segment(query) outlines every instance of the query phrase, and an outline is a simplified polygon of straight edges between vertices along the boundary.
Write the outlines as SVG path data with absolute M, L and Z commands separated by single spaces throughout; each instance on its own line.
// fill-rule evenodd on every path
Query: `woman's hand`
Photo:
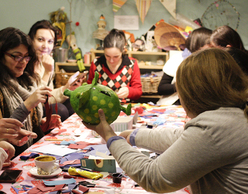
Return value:
M 73 91 L 77 88 L 82 85 L 84 78 L 80 78 L 82 79 L 79 79 L 74 82 L 69 86 L 69 90 Z
M 18 146 L 22 146 L 27 143 L 27 142 L 29 139 L 30 138 L 36 139 L 37 138 L 37 134 L 33 132 L 22 129 L 20 131 L 19 130 L 16 138 L 7 138 L 8 142 L 9 142 L 14 145 Z
M 24 105 L 25 105 L 28 111 L 30 111 L 40 103 L 45 103 L 46 99 L 51 96 L 51 92 L 52 90 L 48 87 L 43 87 L 38 89 L 24 101 Z
M 118 135 L 125 138 L 130 145 L 130 136 L 133 131 L 134 130 L 126 130 L 122 132 Z
M 41 62 L 45 70 L 45 73 L 52 73 L 54 70 L 54 61 L 53 57 L 48 54 L 43 54 L 41 58 Z
M 0 121 L 0 137 L 3 138 L 15 138 L 18 136 L 18 132 L 22 129 L 20 128 L 23 127 L 23 124 L 19 121 L 17 119 L 11 118 L 1 118 Z
M 81 73 L 80 74 L 78 70 L 76 73 L 72 75 L 66 84 L 66 85 L 63 86 L 62 91 L 64 92 L 65 89 L 68 89 L 72 91 L 76 89 L 77 88 L 82 85 L 83 81 L 87 78 L 86 77 L 87 72 Z
M 3 162 L 6 163 L 10 163 L 10 159 L 15 155 L 15 150 L 14 146 L 9 143 L 5 141 L 0 141 L 0 147 L 6 150 L 8 155 L 8 158 Z
M 90 129 L 95 131 L 97 133 L 107 142 L 110 137 L 117 136 L 113 130 L 107 122 L 105 116 L 105 115 L 102 109 L 100 109 L 98 110 L 100 121 L 101 122 L 97 125 L 91 125 L 84 122 L 83 123 L 86 127 Z
M 61 118 L 60 116 L 56 114 L 52 114 L 51 117 L 51 119 L 49 125 L 48 130 L 51 129 L 58 127 L 59 129 L 62 125 Z M 46 117 L 44 117 L 43 119 L 42 117 L 41 124 L 41 125 L 45 123 L 46 121 Z
M 121 99 L 124 99 L 128 97 L 129 93 L 129 91 L 128 87 L 124 87 L 120 88 L 121 89 L 117 92 L 117 96 Z

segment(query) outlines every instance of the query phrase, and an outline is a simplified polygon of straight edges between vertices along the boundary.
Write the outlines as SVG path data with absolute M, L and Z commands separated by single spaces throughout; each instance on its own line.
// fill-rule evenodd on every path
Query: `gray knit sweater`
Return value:
M 221 108 L 213 111 L 207 111 L 199 115 L 187 123 L 184 130 L 172 129 L 167 128 L 163 129 L 140 129 L 137 133 L 135 139 L 136 146 L 153 150 L 162 154 L 155 160 L 149 158 L 131 146 L 123 139 L 113 141 L 109 149 L 123 170 L 135 181 L 146 190 L 159 193 L 163 193 L 175 191 L 190 185 L 192 194 L 203 194 L 248 193 L 248 123 L 243 111 L 238 108 Z

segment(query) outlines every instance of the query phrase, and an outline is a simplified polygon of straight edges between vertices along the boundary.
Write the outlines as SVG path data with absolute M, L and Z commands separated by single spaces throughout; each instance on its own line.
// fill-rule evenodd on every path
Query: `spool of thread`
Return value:
M 90 53 L 86 53 L 84 56 L 84 63 L 86 64 L 90 64 Z

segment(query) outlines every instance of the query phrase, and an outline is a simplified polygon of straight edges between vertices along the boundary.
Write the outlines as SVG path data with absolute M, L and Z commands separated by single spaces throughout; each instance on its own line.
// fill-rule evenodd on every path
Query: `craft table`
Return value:
M 74 135 L 79 133 L 81 138 L 84 138 L 79 140 L 85 142 L 85 146 L 88 145 L 99 144 L 103 143 L 101 137 L 96 137 L 94 133 L 83 125 L 80 118 L 75 114 L 74 114 L 63 122 L 60 130 L 56 128 L 50 133 L 45 136 L 40 140 L 14 159 L 12 165 L 8 169 L 20 169 L 24 171 L 21 176 L 16 183 L 0 183 L 0 190 L 8 194 L 13 193 L 28 193 L 28 190 L 36 186 L 44 180 L 48 181 L 53 180 L 62 180 L 64 172 L 60 172 L 57 176 L 53 177 L 38 177 L 34 176 L 30 173 L 35 167 L 34 159 L 32 158 L 25 161 L 20 159 L 20 156 L 26 156 L 30 155 L 32 149 L 38 148 L 45 145 L 52 144 L 58 144 L 62 141 L 77 141 L 79 138 Z M 132 110 L 132 115 L 134 114 L 134 110 L 141 110 L 139 116 L 138 123 L 142 123 L 144 124 L 149 122 L 154 127 L 183 127 L 186 121 L 186 114 L 181 106 L 172 106 L 158 107 L 150 106 L 146 104 L 134 104 Z M 129 193 L 150 193 L 139 187 L 137 187 L 135 182 L 128 177 L 124 178 L 121 184 L 117 184 L 112 182 L 112 178 L 110 175 L 98 180 L 86 179 L 82 177 L 75 179 L 77 183 L 78 182 L 86 180 L 97 185 L 97 188 L 90 188 L 89 193 L 96 193 L 100 194 L 107 193 L 120 193 L 124 194 Z M 176 192 L 171 192 L 174 194 L 186 194 L 190 192 L 186 188 Z M 125 116 L 123 112 L 119 116 Z M 39 154 L 43 155 L 42 153 Z

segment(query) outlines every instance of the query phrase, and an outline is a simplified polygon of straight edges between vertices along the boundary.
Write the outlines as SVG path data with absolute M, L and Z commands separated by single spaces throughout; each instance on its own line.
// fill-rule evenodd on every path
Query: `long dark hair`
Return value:
M 7 77 L 8 75 L 12 77 L 13 79 L 17 79 L 19 83 L 23 86 L 28 86 L 32 85 L 32 81 L 29 77 L 29 76 L 33 77 L 38 83 L 39 77 L 35 74 L 34 70 L 34 66 L 38 60 L 36 53 L 31 40 L 28 35 L 25 34 L 25 33 L 18 29 L 12 27 L 8 27 L 0 31 L 0 83 L 4 85 L 8 86 L 8 81 Z M 24 74 L 17 78 L 14 77 L 4 63 L 5 62 L 5 58 L 4 57 L 6 52 L 17 47 L 22 44 L 27 47 L 28 53 L 31 58 L 31 59 L 28 63 L 24 71 Z
M 28 34 L 33 41 L 34 39 L 34 38 L 37 32 L 37 30 L 42 29 L 48 29 L 53 31 L 55 36 L 54 37 L 54 45 L 56 45 L 57 39 L 57 35 L 55 27 L 53 27 L 51 23 L 47 20 L 39 20 L 41 21 L 37 21 L 35 24 L 34 23 L 30 29 L 29 33 Z

